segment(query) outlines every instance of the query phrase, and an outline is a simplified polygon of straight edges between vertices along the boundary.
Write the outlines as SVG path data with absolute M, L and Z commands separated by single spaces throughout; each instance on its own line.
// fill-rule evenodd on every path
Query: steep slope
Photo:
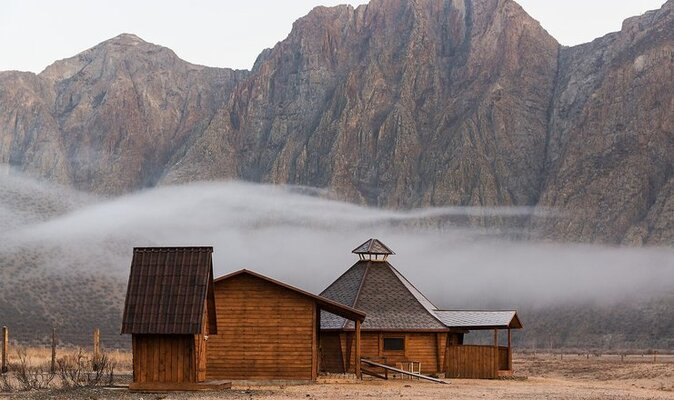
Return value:
M 289 37 L 261 54 L 251 72 L 195 66 L 178 59 L 173 52 L 125 33 L 67 60 L 59 61 L 40 74 L 0 72 L 0 174 L 9 167 L 97 194 L 115 195 L 161 184 L 232 178 L 256 182 L 297 184 L 325 188 L 343 200 L 392 208 L 456 205 L 489 206 L 540 206 L 529 224 L 532 237 L 587 242 L 670 245 L 674 242 L 674 96 L 674 0 L 669 0 L 661 9 L 626 21 L 622 30 L 581 46 L 563 48 L 512 0 L 374 0 L 363 6 L 318 7 L 295 23 Z M 471 223 L 482 224 L 478 217 L 469 217 Z
M 72 185 L 79 189 L 108 194 L 118 194 L 154 185 L 172 158 L 207 126 L 209 120 L 245 72 L 195 66 L 180 60 L 171 50 L 145 42 L 133 35 L 123 34 L 69 59 L 56 62 L 39 75 L 10 73 L 2 75 L 0 135 L 3 146 L 0 150 L 0 160 L 24 171 L 28 171 Z
M 669 0 L 660 10 L 626 20 L 621 31 L 581 46 L 562 49 L 560 57 L 560 68 L 549 127 L 550 135 L 546 163 L 547 177 L 540 201 L 541 206 L 562 211 L 565 215 L 553 221 L 547 220 L 539 226 L 546 236 L 557 239 L 581 241 L 640 244 L 674 243 L 674 1 Z
M 368 6 L 324 8 L 320 7 L 295 23 L 290 36 L 269 52 L 256 65 L 250 77 L 238 87 L 229 104 L 220 111 L 204 135 L 166 177 L 165 182 L 187 181 L 202 171 L 209 171 L 208 178 L 237 177 L 255 181 L 297 184 L 330 188 L 342 198 L 357 202 L 392 207 L 436 205 L 533 205 L 537 200 L 543 167 L 547 116 L 557 64 L 558 44 L 515 3 L 509 0 L 457 1 L 416 0 L 373 0 Z

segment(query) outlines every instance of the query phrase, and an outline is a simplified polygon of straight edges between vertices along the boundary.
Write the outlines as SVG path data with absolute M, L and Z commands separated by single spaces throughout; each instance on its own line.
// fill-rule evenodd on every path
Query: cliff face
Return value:
M 239 177 L 255 181 L 329 187 L 344 199 L 387 207 L 405 207 L 431 205 L 493 205 L 536 204 L 543 169 L 547 118 L 557 64 L 558 44 L 513 1 L 437 1 L 375 0 L 365 7 L 317 8 L 295 24 L 292 33 L 261 60 L 182 162 L 169 171 L 166 182 L 189 180 L 215 162 L 220 167 L 207 177 Z
M 57 62 L 39 75 L 12 72 L 0 73 L 0 163 L 82 189 L 113 195 L 153 185 L 208 179 L 236 178 L 259 182 L 296 184 L 327 188 L 347 201 L 396 208 L 451 205 L 500 206 L 538 206 L 557 210 L 554 216 L 530 221 L 533 236 L 564 240 L 664 244 L 674 243 L 673 121 L 673 0 L 657 11 L 626 21 L 622 31 L 581 46 L 564 49 L 512 0 L 373 0 L 366 6 L 318 7 L 295 23 L 289 37 L 262 53 L 251 72 L 194 66 L 178 59 L 170 50 L 149 44 L 131 35 L 121 35 L 73 58 Z
M 549 141 L 546 159 L 546 179 L 539 205 L 563 211 L 564 215 L 558 219 L 546 221 L 538 226 L 546 237 L 576 241 L 640 244 L 674 244 L 674 1 L 670 1 L 660 10 L 626 20 L 621 31 L 581 46 L 563 49 L 560 55 L 560 65 L 549 126 Z
M 155 185 L 173 157 L 179 157 L 180 151 L 205 129 L 208 121 L 246 72 L 201 67 L 189 64 L 179 59 L 171 50 L 144 42 L 135 36 L 124 34 L 103 43 L 72 58 L 56 62 L 38 75 L 26 73 L 0 73 L 0 161 L 30 172 L 72 185 L 79 189 L 108 194 L 117 194 Z

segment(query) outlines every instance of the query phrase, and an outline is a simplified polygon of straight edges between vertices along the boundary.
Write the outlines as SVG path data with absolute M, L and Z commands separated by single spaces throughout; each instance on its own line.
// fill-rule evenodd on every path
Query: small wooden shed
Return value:
M 212 247 L 166 247 L 162 248 L 135 248 L 130 272 L 121 333 L 132 335 L 133 360 L 133 383 L 128 387 L 132 390 L 198 390 L 207 387 L 199 384 L 206 380 L 206 341 L 208 336 L 217 332 L 217 324 L 213 286 Z
M 356 355 L 360 346 L 360 325 L 365 317 L 364 313 L 353 308 L 310 293 L 246 269 L 215 279 L 215 300 L 218 317 L 217 335 L 211 335 L 208 342 L 207 379 L 248 380 L 295 380 L 310 381 L 316 379 L 319 371 L 319 335 L 321 311 L 329 312 L 353 323 L 354 351 Z M 356 368 L 355 373 L 360 377 L 360 370 Z

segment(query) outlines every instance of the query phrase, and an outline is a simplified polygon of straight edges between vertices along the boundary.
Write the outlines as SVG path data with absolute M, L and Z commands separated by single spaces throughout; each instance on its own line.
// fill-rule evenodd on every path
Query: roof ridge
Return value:
M 448 327 L 435 313 L 438 309 L 423 293 L 402 274 L 391 264 L 387 261 L 384 263 L 393 271 L 395 276 L 412 295 L 414 298 L 431 317 L 438 321 L 441 324 L 446 327 Z M 421 301 L 419 299 L 410 289 L 408 285 L 412 287 L 420 296 L 432 306 L 431 310 Z
M 369 271 L 370 265 L 373 262 L 369 261 L 366 264 L 365 268 L 356 294 L 354 297 L 353 305 L 351 307 L 355 309 L 356 305 L 357 304 L 359 299 L 365 282 Z M 342 326 L 342 328 L 346 328 L 347 325 L 349 321 L 345 320 Z

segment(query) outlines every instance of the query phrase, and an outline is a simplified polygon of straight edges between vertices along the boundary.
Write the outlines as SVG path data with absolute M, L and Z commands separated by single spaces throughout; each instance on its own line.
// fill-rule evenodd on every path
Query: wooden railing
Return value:
M 497 353 L 497 349 L 493 346 L 467 345 L 458 345 L 456 346 L 448 346 L 446 353 L 446 378 L 453 378 L 482 379 L 497 378 L 499 370 L 504 370 L 508 369 L 508 351 L 507 347 L 499 347 Z

